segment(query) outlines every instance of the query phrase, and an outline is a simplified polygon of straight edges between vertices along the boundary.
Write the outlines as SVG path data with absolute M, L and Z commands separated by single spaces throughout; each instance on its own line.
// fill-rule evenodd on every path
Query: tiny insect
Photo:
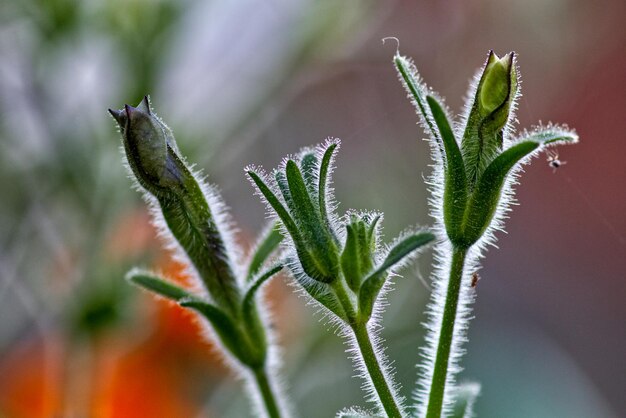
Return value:
M 472 288 L 476 288 L 477 284 L 480 279 L 480 277 L 477 272 L 475 272 L 472 274 L 471 281 L 471 286 Z
M 553 151 L 548 151 L 546 152 L 547 156 L 547 160 L 549 167 L 553 168 L 553 173 L 555 173 L 561 166 L 566 164 L 566 162 L 559 159 L 559 154 Z

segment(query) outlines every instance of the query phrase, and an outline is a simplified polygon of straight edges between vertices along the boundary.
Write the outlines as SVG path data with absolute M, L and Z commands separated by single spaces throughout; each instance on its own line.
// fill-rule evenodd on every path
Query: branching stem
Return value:
M 467 253 L 467 249 L 455 248 L 453 252 L 447 291 L 436 356 L 432 380 L 430 387 L 430 392 L 427 411 L 426 418 L 440 418 L 442 412 L 445 389 L 448 373 L 450 353 L 454 335 L 455 323 L 456 321 L 464 266 Z

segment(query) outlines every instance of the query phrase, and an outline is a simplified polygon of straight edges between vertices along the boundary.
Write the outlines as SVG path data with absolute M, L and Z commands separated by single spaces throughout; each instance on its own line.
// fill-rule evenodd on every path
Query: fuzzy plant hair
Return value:
M 128 105 L 120 110 L 109 110 L 120 127 L 123 149 L 130 175 L 150 207 L 153 220 L 160 234 L 179 260 L 187 267 L 187 274 L 196 281 L 192 289 L 183 288 L 153 272 L 139 269 L 132 269 L 127 276 L 130 282 L 160 297 L 170 300 L 196 312 L 204 321 L 207 338 L 217 342 L 217 350 L 235 373 L 244 380 L 255 411 L 254 416 L 277 418 L 291 415 L 277 374 L 279 355 L 269 323 L 269 315 L 262 300 L 263 286 L 284 267 L 278 262 L 271 262 L 282 237 L 274 225 L 266 228 L 246 261 L 235 241 L 235 231 L 226 207 L 215 187 L 207 183 L 202 175 L 189 166 L 179 151 L 172 132 L 154 113 L 146 96 L 136 108 Z
M 397 53 L 393 60 L 401 81 L 418 113 L 421 124 L 431 145 L 434 170 L 427 182 L 431 196 L 429 201 L 437 238 L 431 300 L 427 308 L 426 343 L 422 350 L 423 362 L 419 365 L 420 375 L 414 397 L 416 414 L 420 417 L 439 418 L 443 416 L 470 417 L 472 404 L 480 389 L 476 383 L 456 385 L 456 376 L 461 370 L 460 364 L 474 300 L 479 262 L 488 246 L 495 243 L 495 232 L 503 229 L 506 216 L 514 200 L 513 191 L 523 164 L 547 148 L 559 144 L 575 143 L 579 140 L 577 134 L 565 126 L 552 125 L 540 126 L 515 137 L 513 124 L 520 83 L 515 54 L 511 52 L 500 58 L 490 50 L 484 67 L 478 73 L 469 91 L 463 116 L 456 123 L 440 97 L 425 85 L 411 60 Z
M 367 400 L 374 403 L 377 416 L 401 417 L 405 415 L 405 406 L 393 380 L 393 372 L 385 355 L 379 333 L 381 317 L 385 306 L 385 295 L 390 289 L 392 276 L 415 256 L 419 250 L 435 238 L 430 232 L 419 230 L 408 230 L 388 245 L 381 244 L 382 213 L 351 211 L 340 217 L 336 213 L 337 206 L 330 185 L 335 153 L 340 144 L 338 139 L 330 139 L 318 147 L 302 149 L 297 155 L 286 157 L 279 167 L 268 174 L 259 167 L 249 166 L 246 171 L 262 200 L 266 203 L 271 218 L 278 222 L 286 239 L 283 243 L 286 263 L 300 293 L 314 304 L 349 344 L 348 352 L 354 361 L 357 372 L 363 379 Z

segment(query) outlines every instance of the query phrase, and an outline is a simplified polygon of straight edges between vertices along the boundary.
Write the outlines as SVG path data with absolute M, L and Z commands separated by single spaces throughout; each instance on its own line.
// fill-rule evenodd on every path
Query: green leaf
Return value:
M 426 98 L 426 92 L 428 89 L 422 81 L 417 70 L 411 61 L 407 58 L 397 54 L 394 58 L 394 63 L 404 85 L 423 123 L 427 128 L 432 138 L 436 143 L 442 155 L 445 155 L 442 140 L 434 124 L 432 114 L 430 113 Z
M 293 219 L 289 213 L 277 197 L 263 181 L 258 174 L 250 170 L 247 173 L 269 204 L 274 210 L 291 236 L 295 243 L 296 242 L 300 241 L 300 235 Z
M 254 305 L 254 299 L 257 292 L 265 282 L 271 278 L 280 271 L 283 267 L 283 265 L 276 265 L 255 279 L 251 286 L 248 289 L 245 294 L 242 304 L 242 308 L 245 316 L 247 311 L 250 307 Z
M 209 303 L 196 298 L 184 299 L 179 302 L 180 306 L 192 309 L 198 312 L 210 322 L 221 341 L 228 350 L 238 359 L 243 363 L 252 367 L 258 366 L 258 359 L 253 350 L 234 320 L 217 307 Z
M 364 280 L 359 293 L 359 310 L 363 318 L 370 319 L 374 304 L 388 276 L 387 270 L 400 262 L 414 251 L 431 242 L 435 239 L 435 235 L 429 232 L 423 232 L 410 235 L 402 239 L 394 245 L 381 265 Z
M 174 301 L 178 301 L 182 299 L 192 297 L 188 291 L 164 279 L 159 277 L 152 273 L 144 270 L 137 269 L 133 269 L 126 274 L 126 279 L 132 283 L 156 294 Z
M 348 285 L 352 291 L 357 292 L 360 286 L 360 282 L 362 277 L 359 242 L 356 230 L 354 229 L 358 228 L 358 223 L 346 225 L 347 236 L 345 245 L 341 257 L 341 265 L 344 277 Z
M 334 237 L 334 232 L 330 223 L 329 219 L 327 203 L 326 199 L 328 179 L 330 171 L 333 154 L 337 147 L 337 143 L 331 143 L 324 153 L 320 167 L 318 199 L 319 209 L 324 224 Z M 337 242 L 336 238 L 333 239 Z
M 261 321 L 258 312 L 255 297 L 262 285 L 280 271 L 284 266 L 278 265 L 271 268 L 261 275 L 256 278 L 246 292 L 242 302 L 242 317 L 248 336 L 252 342 L 251 346 L 255 351 L 257 357 L 265 359 L 267 348 L 267 340 L 264 326 Z
M 251 280 L 268 258 L 276 249 L 284 239 L 276 223 L 271 228 L 267 229 L 266 232 L 256 247 L 250 261 L 247 276 L 247 280 Z
M 479 240 L 489 225 L 498 206 L 502 188 L 507 175 L 512 168 L 522 159 L 530 154 L 540 146 L 539 142 L 525 141 L 517 144 L 508 149 L 501 154 L 489 165 L 480 178 L 469 200 L 465 215 L 464 223 L 463 240 L 462 246 L 467 248 Z
M 448 119 L 440 103 L 432 96 L 427 96 L 427 101 L 443 141 L 445 152 L 445 173 L 443 205 L 444 223 L 448 236 L 453 243 L 457 241 L 460 237 L 463 217 L 467 200 L 467 184 L 464 161 L 459 147 L 449 123 Z
M 311 257 L 312 265 L 303 267 L 309 267 L 307 272 L 313 279 L 328 283 L 336 279 L 339 261 L 336 247 L 313 204 L 309 195 L 301 173 L 297 165 L 293 160 L 288 160 L 286 166 L 286 176 L 294 206 L 294 216 L 300 227 L 306 247 Z
M 579 138 L 575 131 L 565 126 L 553 125 L 544 126 L 540 126 L 529 132 L 525 132 L 522 134 L 520 139 L 515 141 L 516 142 L 532 141 L 544 145 L 553 145 L 558 143 L 569 144 L 578 143 Z
M 300 164 L 302 171 L 304 180 L 310 195 L 313 196 L 317 196 L 318 190 L 317 178 L 316 171 L 318 167 L 318 162 L 317 157 L 314 152 L 307 152 L 301 157 Z
M 454 389 L 453 397 L 454 401 L 451 418 L 471 418 L 473 415 L 473 406 L 480 392 L 480 383 L 469 382 L 468 383 L 464 383 Z
M 295 277 L 297 281 L 310 296 L 324 307 L 341 319 L 347 322 L 347 316 L 337 298 L 330 288 L 328 284 L 319 282 L 316 282 L 306 278 L 300 277 Z

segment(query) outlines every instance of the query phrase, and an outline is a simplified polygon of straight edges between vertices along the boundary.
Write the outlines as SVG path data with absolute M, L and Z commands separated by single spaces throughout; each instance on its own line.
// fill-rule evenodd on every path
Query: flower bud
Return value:
M 173 136 L 169 128 L 158 118 L 152 113 L 147 96 L 136 108 L 126 104 L 122 110 L 108 110 L 120 126 L 124 145 L 129 164 L 136 178 L 146 189 L 155 194 L 171 191 L 183 183 L 183 177 L 186 170 L 175 152 L 176 146 Z
M 512 52 L 501 58 L 491 51 L 489 57 L 488 62 L 483 73 L 477 94 L 481 112 L 485 117 L 491 119 L 486 121 L 491 125 L 491 130 L 495 131 L 502 129 L 508 118 L 510 106 L 517 90 L 517 76 L 514 63 L 514 53 Z

